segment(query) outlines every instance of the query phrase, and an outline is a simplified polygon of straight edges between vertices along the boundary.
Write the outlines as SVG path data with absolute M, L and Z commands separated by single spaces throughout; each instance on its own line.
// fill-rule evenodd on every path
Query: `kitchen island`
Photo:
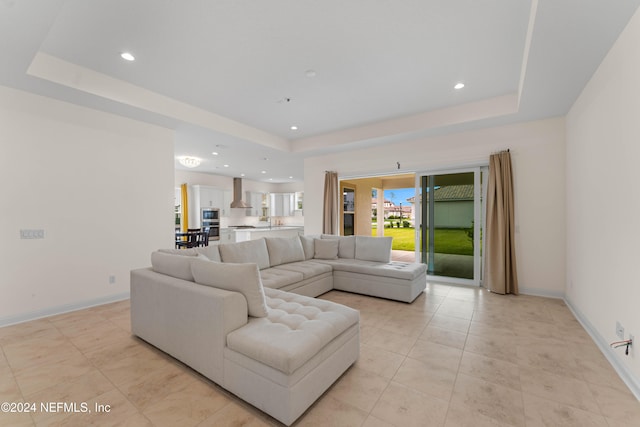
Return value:
M 291 237 L 303 234 L 304 230 L 304 226 L 277 226 L 255 227 L 230 227 L 222 229 L 220 243 L 239 242 L 259 239 L 263 237 Z

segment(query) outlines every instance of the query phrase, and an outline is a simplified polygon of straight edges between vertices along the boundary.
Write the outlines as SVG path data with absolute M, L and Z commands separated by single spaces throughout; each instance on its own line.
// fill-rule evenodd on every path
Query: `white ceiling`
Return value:
M 322 153 L 395 142 L 428 135 L 565 114 L 639 4 L 640 0 L 322 0 L 0 0 L 0 84 L 11 86 L 175 129 L 176 156 L 191 155 L 204 159 L 197 171 L 275 182 L 302 181 L 304 157 Z M 123 50 L 135 54 L 136 62 L 126 62 L 118 56 Z M 458 81 L 466 84 L 463 90 L 452 89 Z

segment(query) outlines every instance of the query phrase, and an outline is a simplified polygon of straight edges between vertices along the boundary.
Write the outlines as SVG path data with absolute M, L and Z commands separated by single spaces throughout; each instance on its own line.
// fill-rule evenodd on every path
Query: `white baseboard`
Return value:
M 65 313 L 96 306 L 119 301 L 125 300 L 130 298 L 130 292 L 126 292 L 74 303 L 62 305 L 34 311 L 18 315 L 10 316 L 0 317 L 0 327 L 12 325 L 51 316 Z
M 533 288 L 522 287 L 518 289 L 520 294 L 533 296 L 537 296 L 558 299 L 565 299 L 565 293 L 562 291 L 555 291 Z
M 635 376 L 620 360 L 618 353 L 615 353 L 604 338 L 599 333 L 587 319 L 571 302 L 568 298 L 564 298 L 565 302 L 574 315 L 589 334 L 623 381 L 629 388 L 638 400 L 640 400 L 640 379 Z

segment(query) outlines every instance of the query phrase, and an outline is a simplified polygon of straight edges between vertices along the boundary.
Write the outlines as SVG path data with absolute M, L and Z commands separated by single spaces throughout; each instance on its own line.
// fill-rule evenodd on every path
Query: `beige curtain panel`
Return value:
M 337 172 L 325 171 L 324 196 L 323 221 L 323 234 L 337 234 L 338 225 L 338 209 L 339 199 L 338 176 Z
M 490 156 L 487 201 L 486 234 L 485 272 L 486 288 L 493 292 L 501 294 L 518 294 L 518 288 L 515 246 L 514 196 L 510 151 L 504 151 Z

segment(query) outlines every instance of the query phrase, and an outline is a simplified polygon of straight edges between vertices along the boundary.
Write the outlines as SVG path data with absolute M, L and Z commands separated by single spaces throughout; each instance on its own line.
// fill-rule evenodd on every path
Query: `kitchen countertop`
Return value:
M 286 225 L 281 226 L 258 226 L 245 228 L 243 227 L 235 227 L 233 226 L 221 228 L 221 230 L 225 230 L 236 231 L 240 230 L 245 231 L 264 231 L 273 230 L 296 229 L 303 229 L 305 226 Z

